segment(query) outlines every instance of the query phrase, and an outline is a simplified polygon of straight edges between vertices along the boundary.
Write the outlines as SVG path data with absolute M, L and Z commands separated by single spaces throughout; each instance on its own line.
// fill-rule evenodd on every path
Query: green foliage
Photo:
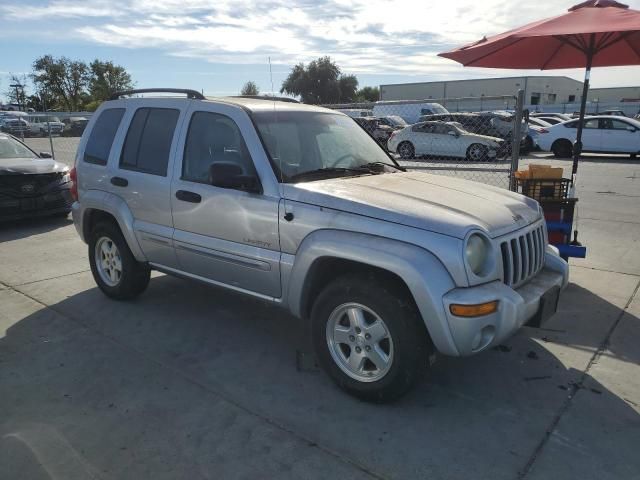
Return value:
M 89 92 L 92 102 L 107 100 L 115 92 L 132 89 L 134 86 L 130 74 L 121 66 L 115 65 L 110 61 L 103 62 L 97 59 L 90 64 Z
M 373 87 L 367 86 L 357 91 L 356 98 L 356 102 L 375 102 L 379 100 L 380 96 L 380 92 L 378 87 Z
M 243 86 L 240 93 L 242 95 L 259 95 L 260 92 L 258 87 L 256 83 L 252 81 L 247 81 Z
M 30 76 L 36 89 L 37 103 L 34 98 L 33 103 L 39 106 L 38 110 L 54 110 L 77 111 L 90 108 L 94 110 L 115 91 L 133 88 L 134 84 L 130 76 L 122 66 L 116 65 L 109 61 L 95 60 L 89 65 L 82 61 L 62 57 L 56 58 L 51 55 L 45 55 L 33 61 L 33 72 Z
M 295 66 L 283 83 L 280 92 L 292 95 L 299 96 L 304 103 L 315 104 L 346 103 L 351 102 L 355 99 L 358 81 L 354 75 L 343 75 L 338 65 L 327 56 L 311 61 L 307 67 L 302 63 Z

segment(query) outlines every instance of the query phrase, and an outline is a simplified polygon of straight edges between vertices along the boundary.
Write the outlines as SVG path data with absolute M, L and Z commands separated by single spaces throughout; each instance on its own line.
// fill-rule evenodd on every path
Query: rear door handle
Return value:
M 193 192 L 182 190 L 178 190 L 175 194 L 176 198 L 180 200 L 192 203 L 200 203 L 202 199 L 201 195 L 198 194 Z
M 124 178 L 120 177 L 112 177 L 110 181 L 112 185 L 120 187 L 124 187 L 128 186 L 128 180 Z

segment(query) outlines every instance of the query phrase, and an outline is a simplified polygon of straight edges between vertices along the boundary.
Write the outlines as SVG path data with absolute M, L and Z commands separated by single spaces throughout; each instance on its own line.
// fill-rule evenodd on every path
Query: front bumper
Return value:
M 447 293 L 443 299 L 448 325 L 459 355 L 464 356 L 475 354 L 499 343 L 511 336 L 521 327 L 534 318 L 542 307 L 541 298 L 548 292 L 554 289 L 563 289 L 568 284 L 568 264 L 548 250 L 545 261 L 545 268 L 524 285 L 515 290 L 498 280 L 490 283 L 474 287 L 454 289 Z M 458 317 L 450 313 L 450 304 L 470 305 L 489 302 L 499 300 L 498 310 L 492 314 L 472 318 Z
M 42 195 L 22 198 L 11 198 L 6 196 L 0 195 L 0 221 L 6 221 L 67 213 L 71 211 L 72 198 L 67 187 L 56 191 L 52 191 Z

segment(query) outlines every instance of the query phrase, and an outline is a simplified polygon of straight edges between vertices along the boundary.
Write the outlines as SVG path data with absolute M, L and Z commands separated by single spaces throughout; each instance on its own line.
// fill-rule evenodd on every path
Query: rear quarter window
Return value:
M 93 127 L 86 145 L 83 157 L 85 162 L 100 165 L 106 165 L 107 163 L 112 144 L 125 111 L 123 108 L 103 109 Z
M 141 108 L 136 111 L 131 122 L 123 148 L 120 160 L 120 168 L 162 176 L 166 176 L 169 157 L 175 129 L 179 115 L 179 110 L 160 108 Z

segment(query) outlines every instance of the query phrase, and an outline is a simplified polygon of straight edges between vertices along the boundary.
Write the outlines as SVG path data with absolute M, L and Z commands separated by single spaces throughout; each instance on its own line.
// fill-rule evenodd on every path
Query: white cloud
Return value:
M 9 2 L 0 7 L 0 12 L 11 21 L 24 21 L 26 30 L 30 20 L 44 19 L 80 41 L 123 48 L 156 48 L 170 55 L 199 58 L 209 62 L 240 64 L 265 63 L 269 56 L 274 64 L 288 65 L 329 54 L 348 72 L 373 74 L 380 73 L 436 75 L 455 75 L 461 72 L 461 67 L 450 61 L 437 57 L 437 53 L 538 19 L 542 16 L 562 13 L 579 0 L 539 0 L 527 3 L 504 0 L 456 0 L 448 2 L 405 0 L 268 0 L 261 3 L 245 0 L 88 0 L 81 3 L 68 0 L 49 0 L 37 6 L 21 0 L 4 0 Z M 502 72 L 493 70 L 472 70 L 483 76 Z

